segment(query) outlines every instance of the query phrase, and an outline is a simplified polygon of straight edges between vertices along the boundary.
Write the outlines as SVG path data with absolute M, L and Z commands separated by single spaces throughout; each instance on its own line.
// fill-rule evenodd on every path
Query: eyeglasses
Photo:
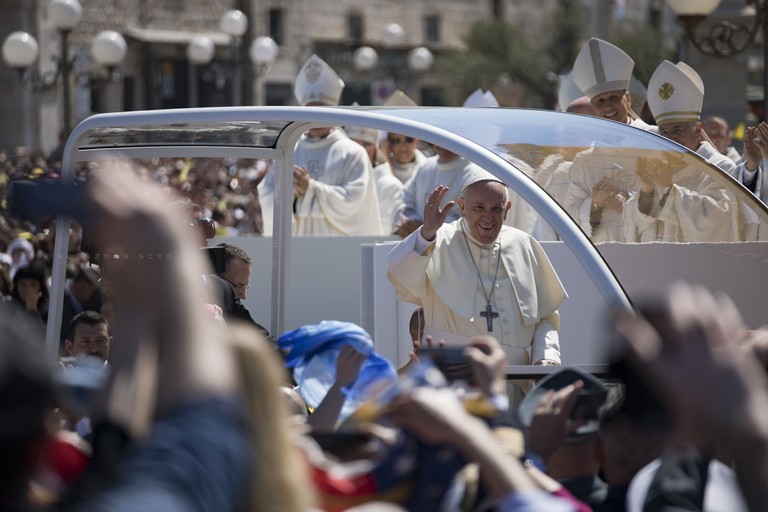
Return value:
M 390 145 L 398 145 L 402 143 L 410 144 L 414 142 L 415 138 L 410 137 L 407 137 L 403 138 L 388 138 L 388 141 Z
M 694 122 L 684 126 L 679 126 L 669 129 L 659 129 L 659 134 L 664 137 L 669 138 L 678 138 L 684 135 L 695 126 Z
M 235 283 L 225 278 L 223 279 L 228 282 L 234 289 L 248 290 L 250 286 L 249 283 Z

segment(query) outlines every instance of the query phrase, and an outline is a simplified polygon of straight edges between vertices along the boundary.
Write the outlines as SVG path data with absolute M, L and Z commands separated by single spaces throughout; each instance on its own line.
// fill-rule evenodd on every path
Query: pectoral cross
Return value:
M 486 305 L 485 311 L 480 311 L 480 316 L 486 318 L 488 332 L 493 332 L 493 319 L 499 317 L 499 313 L 492 310 L 490 303 Z

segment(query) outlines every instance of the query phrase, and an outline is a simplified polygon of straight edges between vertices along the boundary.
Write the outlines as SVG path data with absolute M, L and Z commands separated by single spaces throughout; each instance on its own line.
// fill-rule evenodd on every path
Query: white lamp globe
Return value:
M 5 40 L 2 47 L 2 57 L 5 63 L 12 68 L 23 69 L 32 65 L 38 57 L 39 53 L 39 47 L 37 41 L 31 34 L 21 31 L 17 31 L 10 34 Z
M 70 31 L 77 25 L 81 18 L 82 14 L 82 8 L 78 0 L 54 0 L 49 4 L 48 11 L 48 16 L 53 26 L 60 31 Z
M 188 59 L 192 64 L 200 66 L 210 63 L 213 58 L 215 50 L 214 44 L 210 38 L 206 36 L 198 35 L 192 38 L 187 47 L 186 53 Z
M 234 10 L 229 10 L 224 13 L 220 21 L 220 27 L 222 31 L 233 37 L 242 37 L 245 33 L 247 28 L 248 22 L 247 16 L 240 10 L 232 9 Z
M 93 41 L 91 45 L 91 55 L 97 64 L 107 67 L 111 67 L 119 65 L 123 60 L 127 52 L 127 45 L 125 39 L 117 32 L 110 30 L 106 30 L 99 33 Z
M 368 46 L 362 46 L 353 52 L 353 64 L 356 69 L 363 71 L 371 70 L 377 66 L 379 58 L 376 50 Z
M 250 57 L 253 63 L 259 65 L 263 64 L 270 65 L 275 62 L 278 52 L 278 46 L 272 38 L 267 36 L 259 36 L 251 44 L 249 51 Z
M 432 65 L 434 61 L 434 57 L 431 51 L 425 47 L 418 47 L 411 50 L 408 54 L 407 60 L 409 69 L 419 72 L 428 70 Z
M 395 23 L 389 23 L 384 27 L 383 40 L 384 45 L 388 47 L 394 47 L 402 44 L 405 38 L 405 32 L 399 24 Z

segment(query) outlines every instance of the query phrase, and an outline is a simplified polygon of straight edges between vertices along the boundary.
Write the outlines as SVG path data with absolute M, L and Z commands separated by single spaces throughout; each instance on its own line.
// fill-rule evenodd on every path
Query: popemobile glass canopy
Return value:
M 487 150 L 509 163 L 506 167 L 496 160 L 483 166 L 504 180 L 519 194 L 516 183 L 531 182 L 550 195 L 594 242 L 720 242 L 766 240 L 766 209 L 755 197 L 732 178 L 682 146 L 650 132 L 590 116 L 539 110 L 513 109 L 420 108 L 383 109 L 286 107 L 282 108 L 245 108 L 197 109 L 142 112 L 94 116 L 82 124 L 69 140 L 74 160 L 96 159 L 97 150 L 119 151 L 134 157 L 171 156 L 262 158 L 281 160 L 288 146 L 310 123 L 369 127 L 410 135 L 438 145 L 460 144 L 456 152 L 474 161 L 466 152 L 468 148 Z M 509 223 L 542 239 L 561 239 L 562 229 L 553 231 L 537 206 L 531 204 L 531 194 L 525 194 L 526 208 L 515 208 Z M 601 204 L 592 197 L 596 186 L 616 196 L 626 207 L 616 204 Z M 654 176 L 653 199 L 641 194 L 644 176 Z M 602 218 L 597 218 L 593 210 L 603 206 Z M 450 137 L 450 142 L 440 141 L 440 137 Z
M 272 332 L 284 328 L 288 305 L 288 269 L 290 264 L 293 149 L 300 136 L 310 127 L 351 126 L 371 128 L 417 138 L 458 154 L 494 174 L 511 188 L 513 204 L 507 223 L 532 234 L 541 241 L 563 241 L 611 308 L 629 308 L 629 299 L 593 243 L 700 242 L 706 243 L 763 241 L 768 237 L 768 209 L 730 176 L 687 149 L 663 137 L 627 125 L 588 116 L 540 110 L 495 108 L 257 107 L 226 107 L 98 114 L 83 121 L 72 132 L 65 146 L 62 181 L 83 180 L 90 168 L 115 159 L 127 159 L 140 166 L 153 159 L 179 159 L 203 173 L 212 160 L 261 159 L 269 162 L 276 181 L 273 230 L 264 234 L 272 237 Z M 56 260 L 52 301 L 56 301 L 56 286 L 63 286 L 65 258 Z M 57 240 L 67 240 L 65 223 L 58 224 Z

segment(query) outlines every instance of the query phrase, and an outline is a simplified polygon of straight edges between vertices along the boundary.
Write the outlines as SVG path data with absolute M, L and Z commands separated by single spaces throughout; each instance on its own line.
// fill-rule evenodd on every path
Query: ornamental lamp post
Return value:
M 112 81 L 116 67 L 120 65 L 125 58 L 127 51 L 127 44 L 122 35 L 115 31 L 109 30 L 104 30 L 98 34 L 91 44 L 90 52 L 92 57 L 97 64 L 107 69 L 107 78 Z
M 199 106 L 199 89 L 196 77 L 200 76 L 195 69 L 209 64 L 213 59 L 215 52 L 215 46 L 213 42 L 209 37 L 202 35 L 196 35 L 189 42 L 186 49 L 186 55 L 193 68 L 193 75 L 196 79 L 191 81 L 191 86 L 192 106 Z
M 59 59 L 59 63 L 62 79 L 63 127 L 68 134 L 72 127 L 70 82 L 71 62 L 69 58 L 68 38 L 70 33 L 80 20 L 82 15 L 82 8 L 78 0 L 53 0 L 49 6 L 48 10 L 48 14 L 52 24 L 59 32 L 61 37 L 61 54 Z
M 7 65 L 17 70 L 26 88 L 34 90 L 44 90 L 49 89 L 57 83 L 59 76 L 62 76 L 62 96 L 63 128 L 68 132 L 71 128 L 70 78 L 71 64 L 69 57 L 68 37 L 70 33 L 80 20 L 82 13 L 82 8 L 78 0 L 53 0 L 48 6 L 48 17 L 52 25 L 60 34 L 61 46 L 56 69 L 53 73 L 37 73 L 26 79 L 24 77 L 26 69 L 30 68 L 39 56 L 39 47 L 37 41 L 32 35 L 25 32 L 15 32 L 8 36 L 3 45 L 2 53 L 3 59 Z
M 213 58 L 215 51 L 215 47 L 213 42 L 208 36 L 198 35 L 193 37 L 187 47 L 186 54 L 188 59 L 193 65 L 200 66 L 208 65 Z
M 388 77 L 394 84 L 395 89 L 402 87 L 402 82 L 413 82 L 413 76 L 409 81 L 403 78 L 404 72 L 410 71 L 414 74 L 422 73 L 430 69 L 434 62 L 434 57 L 431 51 L 423 46 L 410 49 L 406 54 L 404 67 L 401 59 L 395 58 L 393 51 L 403 50 L 406 34 L 400 25 L 396 23 L 388 23 L 384 28 L 382 35 L 382 47 L 389 51 L 385 53 L 385 58 L 380 58 L 379 53 L 373 48 L 369 46 L 361 46 L 354 51 L 352 57 L 352 63 L 355 69 L 365 72 L 374 70 L 381 62 Z
M 755 43 L 758 34 L 762 28 L 763 60 L 763 92 L 764 118 L 768 113 L 768 53 L 766 45 L 768 38 L 768 0 L 745 0 L 745 8 L 742 12 L 751 18 L 751 23 L 722 20 L 712 24 L 707 34 L 697 35 L 697 28 L 720 5 L 720 0 L 666 0 L 669 6 L 677 16 L 680 23 L 685 29 L 686 37 L 695 48 L 703 54 L 711 57 L 726 58 L 741 53 Z
M 232 101 L 234 106 L 240 106 L 242 102 L 242 87 L 239 62 L 240 60 L 239 56 L 241 40 L 247 29 L 248 25 L 248 18 L 242 11 L 235 9 L 225 11 L 220 20 L 220 29 L 225 33 L 230 36 L 230 56 L 229 60 L 230 68 L 230 75 L 232 83 Z
M 375 49 L 369 46 L 362 46 L 353 52 L 353 66 L 360 71 L 369 71 L 373 69 L 378 65 L 379 59 L 378 54 Z
M 424 72 L 431 68 L 434 61 L 434 57 L 431 51 L 425 47 L 418 47 L 411 50 L 408 54 L 407 61 L 409 69 L 410 69 L 416 72 Z
M 265 104 L 265 96 L 263 79 L 276 59 L 279 51 L 278 46 L 272 38 L 267 36 L 261 36 L 254 39 L 250 46 L 249 53 L 250 58 L 254 66 L 254 78 L 256 93 L 255 104 L 259 106 Z

